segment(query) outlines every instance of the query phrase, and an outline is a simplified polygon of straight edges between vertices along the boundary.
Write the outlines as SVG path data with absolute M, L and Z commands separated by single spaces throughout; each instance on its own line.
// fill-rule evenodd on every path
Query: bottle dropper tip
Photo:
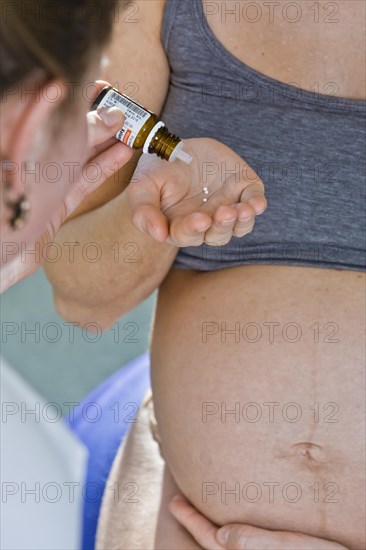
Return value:
M 183 150 L 183 141 L 179 142 L 170 156 L 169 161 L 172 162 L 176 160 L 177 159 L 179 159 L 188 165 L 192 162 L 193 158 L 192 156 L 187 153 Z
M 192 161 L 193 160 L 192 156 L 187 153 L 182 149 L 180 149 L 177 154 L 177 157 L 185 163 L 189 165 Z

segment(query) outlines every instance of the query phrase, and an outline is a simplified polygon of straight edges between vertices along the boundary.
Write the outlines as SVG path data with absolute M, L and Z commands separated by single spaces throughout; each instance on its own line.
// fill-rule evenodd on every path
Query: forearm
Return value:
M 53 287 L 55 303 L 59 312 L 66 320 L 81 323 L 95 322 L 105 329 L 122 315 L 126 313 L 152 293 L 160 284 L 169 270 L 177 252 L 176 247 L 165 243 L 161 244 L 136 229 L 132 224 L 127 203 L 126 191 L 122 194 L 98 209 L 75 218 L 66 223 L 57 234 L 54 240 L 60 253 L 58 262 L 45 262 L 45 271 Z
M 120 192 L 128 185 L 140 153 L 136 153 L 130 165 L 108 180 L 86 199 L 57 234 L 56 242 L 62 249 L 61 259 L 55 263 L 45 262 L 46 272 L 53 286 L 56 306 L 62 316 L 69 320 L 83 323 L 94 321 L 106 328 L 120 316 L 130 310 L 157 288 L 169 270 L 176 253 L 176 248 L 167 244 L 160 244 L 136 229 L 131 222 L 125 194 Z M 160 38 L 165 0 L 154 0 L 150 2 L 136 0 L 134 3 L 138 13 L 137 24 L 131 24 L 127 13 L 116 21 L 113 40 L 107 53 L 108 64 L 102 77 L 156 113 L 161 112 L 169 86 L 169 64 Z M 93 257 L 98 253 L 100 258 L 93 263 L 87 256 Z M 80 243 L 73 246 L 65 243 Z

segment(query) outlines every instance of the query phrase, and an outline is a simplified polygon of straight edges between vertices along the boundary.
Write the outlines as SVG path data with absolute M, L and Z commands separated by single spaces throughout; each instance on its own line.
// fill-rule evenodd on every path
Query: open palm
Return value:
M 169 163 L 152 155 L 142 155 L 128 189 L 129 202 L 134 223 L 142 231 L 162 242 L 167 241 L 180 247 L 189 246 L 198 246 L 204 242 L 210 245 L 224 245 L 234 236 L 241 237 L 253 230 L 255 217 L 263 212 L 266 207 L 263 183 L 246 162 L 227 146 L 211 138 L 194 138 L 185 140 L 185 150 L 194 158 L 189 166 L 179 161 Z

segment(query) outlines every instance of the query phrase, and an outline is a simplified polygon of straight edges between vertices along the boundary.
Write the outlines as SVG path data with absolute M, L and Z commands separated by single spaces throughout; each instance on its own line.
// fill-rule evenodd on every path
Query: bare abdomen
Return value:
M 364 471 L 365 467 L 364 440 L 365 426 L 364 387 L 364 275 L 356 272 L 273 266 L 246 266 L 213 273 L 173 271 L 160 289 L 152 346 L 152 373 L 155 407 L 165 457 L 179 487 L 195 506 L 216 523 L 241 522 L 273 529 L 295 530 L 337 541 L 353 549 L 365 548 Z

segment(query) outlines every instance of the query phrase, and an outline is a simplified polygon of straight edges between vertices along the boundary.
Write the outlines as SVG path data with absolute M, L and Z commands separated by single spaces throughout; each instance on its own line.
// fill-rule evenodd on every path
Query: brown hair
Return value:
M 90 65 L 93 54 L 99 57 L 111 33 L 114 11 L 118 0 L 0 0 L 1 13 L 0 32 L 0 78 L 1 82 L 0 97 L 28 78 L 33 72 L 41 69 L 47 79 L 56 78 L 75 84 L 81 84 Z

